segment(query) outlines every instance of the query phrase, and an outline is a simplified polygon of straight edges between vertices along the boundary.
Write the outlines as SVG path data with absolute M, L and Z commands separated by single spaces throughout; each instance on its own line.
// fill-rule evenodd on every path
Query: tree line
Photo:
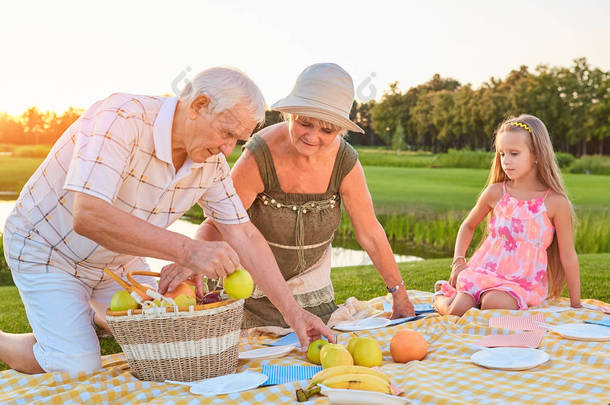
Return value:
M 354 103 L 350 116 L 365 130 L 366 134 L 350 134 L 354 143 L 373 145 L 377 144 L 392 145 L 396 150 L 404 149 L 429 150 L 435 152 L 444 152 L 451 148 L 458 149 L 464 148 L 490 150 L 494 129 L 505 117 L 527 113 L 538 116 L 546 125 L 557 151 L 567 152 L 579 156 L 583 154 L 610 154 L 610 72 L 591 67 L 585 58 L 578 58 L 571 67 L 550 67 L 546 65 L 538 65 L 532 73 L 526 65 L 510 72 L 505 79 L 492 78 L 475 89 L 469 84 L 462 84 L 456 80 L 435 74 L 429 81 L 401 93 L 396 82 L 391 84 L 380 101 L 371 100 L 365 103 Z
M 504 79 L 492 77 L 478 88 L 435 74 L 429 81 L 401 92 L 397 82 L 392 83 L 379 101 L 354 102 L 350 116 L 365 130 L 365 134 L 350 133 L 350 143 L 366 145 L 387 145 L 399 151 L 405 149 L 443 152 L 452 149 L 490 150 L 494 128 L 507 116 L 528 113 L 536 115 L 546 123 L 557 151 L 568 152 L 578 156 L 585 154 L 610 154 L 610 73 L 590 66 L 585 58 L 579 58 L 569 67 L 554 67 L 539 65 L 531 72 L 526 65 L 510 72 Z M 42 112 L 33 106 L 18 117 L 0 113 L 0 143 L 19 144 L 52 144 L 82 114 L 83 110 L 70 107 L 65 113 Z M 278 113 L 267 111 L 266 126 L 282 120 Z
M 42 144 L 54 144 L 61 135 L 74 121 L 80 117 L 84 110 L 71 107 L 61 114 L 49 111 L 43 112 L 36 107 L 31 107 L 19 116 L 12 116 L 3 112 L 0 113 L 0 144 L 15 144 L 19 145 Z

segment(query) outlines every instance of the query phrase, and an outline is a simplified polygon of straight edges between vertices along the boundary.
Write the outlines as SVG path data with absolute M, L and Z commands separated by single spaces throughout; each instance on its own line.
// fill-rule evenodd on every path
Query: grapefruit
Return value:
M 426 354 L 428 345 L 423 335 L 418 332 L 410 330 L 403 330 L 396 333 L 393 337 L 390 344 L 390 351 L 394 362 L 400 363 L 404 363 L 415 360 L 422 360 Z

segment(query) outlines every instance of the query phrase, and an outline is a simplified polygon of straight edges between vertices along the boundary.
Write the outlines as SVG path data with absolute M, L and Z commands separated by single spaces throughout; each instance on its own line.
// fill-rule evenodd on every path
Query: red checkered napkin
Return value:
M 474 343 L 481 346 L 490 347 L 517 347 L 538 348 L 545 333 L 542 329 L 536 331 L 526 332 L 508 335 L 489 335 Z
M 543 313 L 527 316 L 502 316 L 490 318 L 488 323 L 490 328 L 502 328 L 514 330 L 530 330 L 528 331 L 547 330 L 538 324 L 538 322 L 545 323 L 545 318 Z

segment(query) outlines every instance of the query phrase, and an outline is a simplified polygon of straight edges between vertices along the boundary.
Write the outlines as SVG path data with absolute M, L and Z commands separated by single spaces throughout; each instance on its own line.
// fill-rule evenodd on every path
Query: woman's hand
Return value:
M 171 263 L 163 267 L 160 273 L 159 291 L 162 295 L 169 290 L 170 291 L 173 289 L 168 288 L 174 281 L 176 285 L 188 279 L 194 282 L 196 289 L 197 298 L 201 299 L 205 296 L 203 285 L 203 275 L 199 274 L 196 274 L 191 270 L 175 263 Z
M 413 306 L 409 299 L 405 289 L 402 286 L 393 296 L 393 309 L 391 319 L 411 317 L 415 315 L 414 307 Z
M 284 316 L 286 323 L 294 330 L 298 337 L 301 345 L 301 351 L 307 351 L 310 343 L 322 337 L 323 336 L 327 338 L 330 343 L 336 343 L 335 337 L 331 331 L 320 318 L 297 306 L 290 314 Z

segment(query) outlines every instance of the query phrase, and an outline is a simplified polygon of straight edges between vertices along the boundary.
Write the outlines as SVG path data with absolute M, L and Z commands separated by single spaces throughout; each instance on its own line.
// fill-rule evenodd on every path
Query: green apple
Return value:
M 379 344 L 375 339 L 368 337 L 358 337 L 351 340 L 357 339 L 356 340 L 352 347 L 353 351 L 351 353 L 353 357 L 355 366 L 356 365 L 367 367 L 381 366 L 382 362 L 382 352 Z
M 247 271 L 243 269 L 239 269 L 229 275 L 224 277 L 223 284 L 225 293 L 232 299 L 244 299 L 251 296 L 254 286 L 253 279 Z
M 351 355 L 345 347 L 339 344 L 333 344 L 329 343 L 329 344 L 323 346 L 320 352 L 320 360 L 321 364 L 324 369 L 331 367 L 345 365 L 353 365 L 354 363 L 353 359 Z
M 133 298 L 127 290 L 120 290 L 115 293 L 112 298 L 110 304 L 110 311 L 125 311 L 131 309 L 137 309 L 138 305 L 137 301 Z
M 324 346 L 330 343 L 325 340 L 321 339 L 317 339 L 309 344 L 307 352 L 307 357 L 310 362 L 314 364 L 321 365 L 320 358 L 320 352 L 323 346 Z
M 173 299 L 175 300 L 174 301 L 179 308 L 188 307 L 191 305 L 196 305 L 196 301 L 195 297 L 189 296 L 191 295 L 182 294 Z

